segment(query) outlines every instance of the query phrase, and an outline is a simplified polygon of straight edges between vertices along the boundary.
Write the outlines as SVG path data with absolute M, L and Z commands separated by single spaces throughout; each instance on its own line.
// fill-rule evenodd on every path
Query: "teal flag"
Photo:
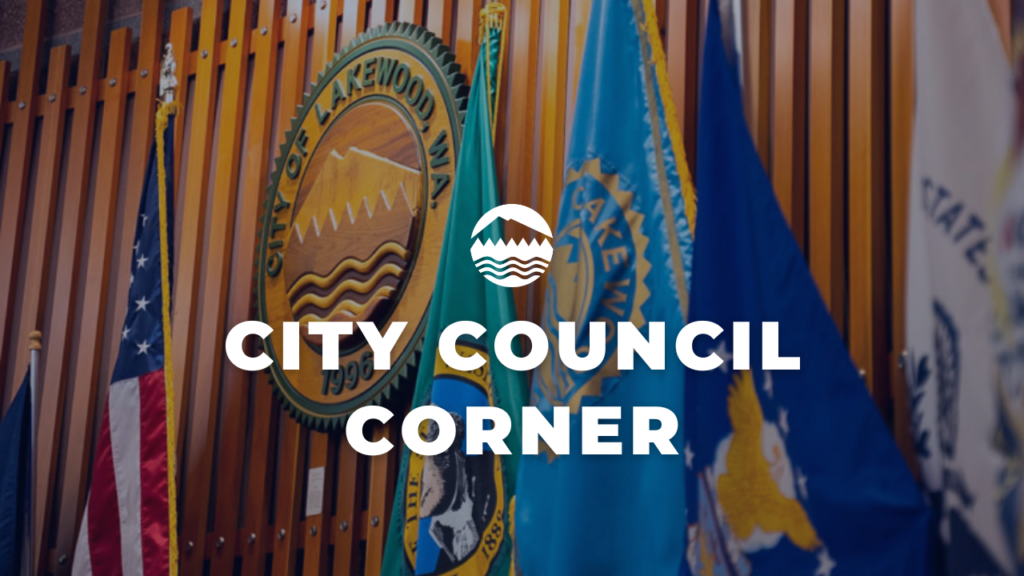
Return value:
M 534 375 L 531 401 L 550 422 L 555 408 L 570 408 L 570 455 L 523 455 L 517 489 L 515 531 L 518 567 L 525 576 L 676 574 L 683 559 L 686 531 L 684 442 L 679 432 L 672 441 L 676 454 L 632 455 L 633 407 L 664 407 L 675 413 L 680 432 L 683 428 L 684 368 L 672 351 L 675 336 L 683 328 L 692 245 L 688 215 L 693 212 L 693 193 L 668 91 L 653 2 L 638 0 L 594 0 L 586 38 L 551 265 L 548 274 L 542 326 L 549 336 L 548 357 Z M 664 322 L 667 352 L 663 370 L 636 357 L 633 370 L 617 369 L 618 323 L 631 323 L 645 339 L 651 338 L 653 322 Z M 621 442 L 623 455 L 581 455 L 581 410 L 598 406 L 621 408 L 617 437 L 607 440 Z M 575 350 L 584 357 L 590 345 L 589 322 L 606 323 L 605 360 L 589 372 L 572 370 L 558 360 L 560 322 L 576 322 Z
M 457 427 L 456 440 L 447 452 L 428 457 L 404 451 L 385 553 L 383 574 L 390 576 L 457 574 L 461 576 L 508 575 L 510 562 L 509 507 L 515 488 L 520 450 L 520 416 L 526 390 L 525 374 L 504 368 L 493 356 L 494 338 L 501 327 L 516 320 L 512 291 L 487 280 L 477 269 L 470 251 L 475 238 L 496 241 L 503 239 L 503 218 L 495 218 L 475 235 L 473 226 L 488 212 L 499 206 L 499 196 L 492 146 L 489 79 L 497 75 L 484 73 L 494 56 L 485 46 L 480 54 L 468 108 L 446 230 L 412 406 L 436 405 L 451 413 Z M 465 429 L 467 406 L 489 406 L 503 408 L 512 419 L 512 430 L 505 441 L 512 455 L 498 456 L 485 447 L 483 455 L 470 456 L 466 454 Z M 473 321 L 488 329 L 483 338 L 460 337 L 455 346 L 463 357 L 478 353 L 489 360 L 482 369 L 464 373 L 447 366 L 437 353 L 439 337 L 444 328 L 458 321 Z M 438 432 L 429 419 L 419 432 L 428 441 Z M 500 31 L 493 30 L 488 42 L 500 41 Z

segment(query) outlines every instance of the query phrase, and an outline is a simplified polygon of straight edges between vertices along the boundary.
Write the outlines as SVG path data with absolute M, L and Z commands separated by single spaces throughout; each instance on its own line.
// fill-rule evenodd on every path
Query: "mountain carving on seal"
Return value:
M 303 335 L 306 341 L 319 346 L 320 336 L 308 334 L 307 323 L 321 321 L 371 321 L 377 319 L 378 312 L 396 292 L 406 274 L 410 257 L 410 233 L 419 208 L 413 198 L 419 198 L 422 179 L 421 171 L 377 154 L 352 146 L 343 154 L 334 148 L 328 153 L 318 174 L 298 207 L 291 231 L 295 240 L 291 248 L 290 261 L 285 268 L 289 302 L 294 316 L 303 326 Z

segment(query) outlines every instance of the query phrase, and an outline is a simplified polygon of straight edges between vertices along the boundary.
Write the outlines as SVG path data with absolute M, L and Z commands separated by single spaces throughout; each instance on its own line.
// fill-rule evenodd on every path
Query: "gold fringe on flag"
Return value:
M 164 134 L 168 125 L 170 116 L 178 111 L 178 104 L 174 101 L 159 103 L 156 118 L 156 139 L 158 176 L 161 265 L 162 318 L 163 326 L 167 451 L 169 555 L 169 576 L 176 576 L 178 572 L 177 513 L 175 410 L 175 397 L 173 384 L 170 301 L 171 295 L 169 260 L 170 248 L 168 234 L 167 178 L 165 162 L 166 155 Z
M 678 121 L 674 102 L 669 85 L 665 54 L 661 39 L 656 10 L 653 0 L 643 0 L 646 30 L 651 49 L 651 57 L 655 68 L 658 91 L 660 93 L 667 126 L 680 178 L 685 210 L 691 234 L 695 239 L 695 233 L 697 213 L 696 194 Z

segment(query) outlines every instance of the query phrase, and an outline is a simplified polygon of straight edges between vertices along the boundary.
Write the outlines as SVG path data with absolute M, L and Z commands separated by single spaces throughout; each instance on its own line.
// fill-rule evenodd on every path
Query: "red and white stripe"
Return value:
M 72 572 L 73 576 L 155 576 L 169 574 L 168 530 L 166 396 L 163 369 L 139 377 L 117 382 L 111 385 L 101 425 L 90 491 L 80 531 Z

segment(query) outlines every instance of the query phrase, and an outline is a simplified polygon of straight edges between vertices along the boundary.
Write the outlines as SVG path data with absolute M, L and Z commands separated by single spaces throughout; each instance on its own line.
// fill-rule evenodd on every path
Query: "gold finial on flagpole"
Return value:
M 41 350 L 42 346 L 41 342 L 42 334 L 39 330 L 35 330 L 30 332 L 28 336 L 29 340 L 29 350 Z
M 165 46 L 165 51 L 161 66 L 161 72 L 159 90 L 159 96 L 163 101 L 168 103 L 174 101 L 174 92 L 178 85 L 178 81 L 175 75 L 177 66 L 175 58 L 172 44 L 168 43 Z
M 507 10 L 503 3 L 499 0 L 492 0 L 483 7 L 480 12 L 480 29 L 479 34 L 481 44 L 487 43 L 487 38 L 486 31 L 490 29 L 504 30 L 505 18 Z
M 506 24 L 507 8 L 501 0 L 492 0 L 481 9 L 480 13 L 479 32 L 480 42 L 485 52 L 486 63 L 485 78 L 488 88 L 488 95 L 487 99 L 490 115 L 492 140 L 496 137 L 498 114 L 498 106 L 500 99 L 501 83 L 507 39 L 507 28 Z M 493 54 L 490 48 L 490 31 L 498 31 L 500 38 L 497 55 Z M 492 59 L 497 58 L 497 63 Z

